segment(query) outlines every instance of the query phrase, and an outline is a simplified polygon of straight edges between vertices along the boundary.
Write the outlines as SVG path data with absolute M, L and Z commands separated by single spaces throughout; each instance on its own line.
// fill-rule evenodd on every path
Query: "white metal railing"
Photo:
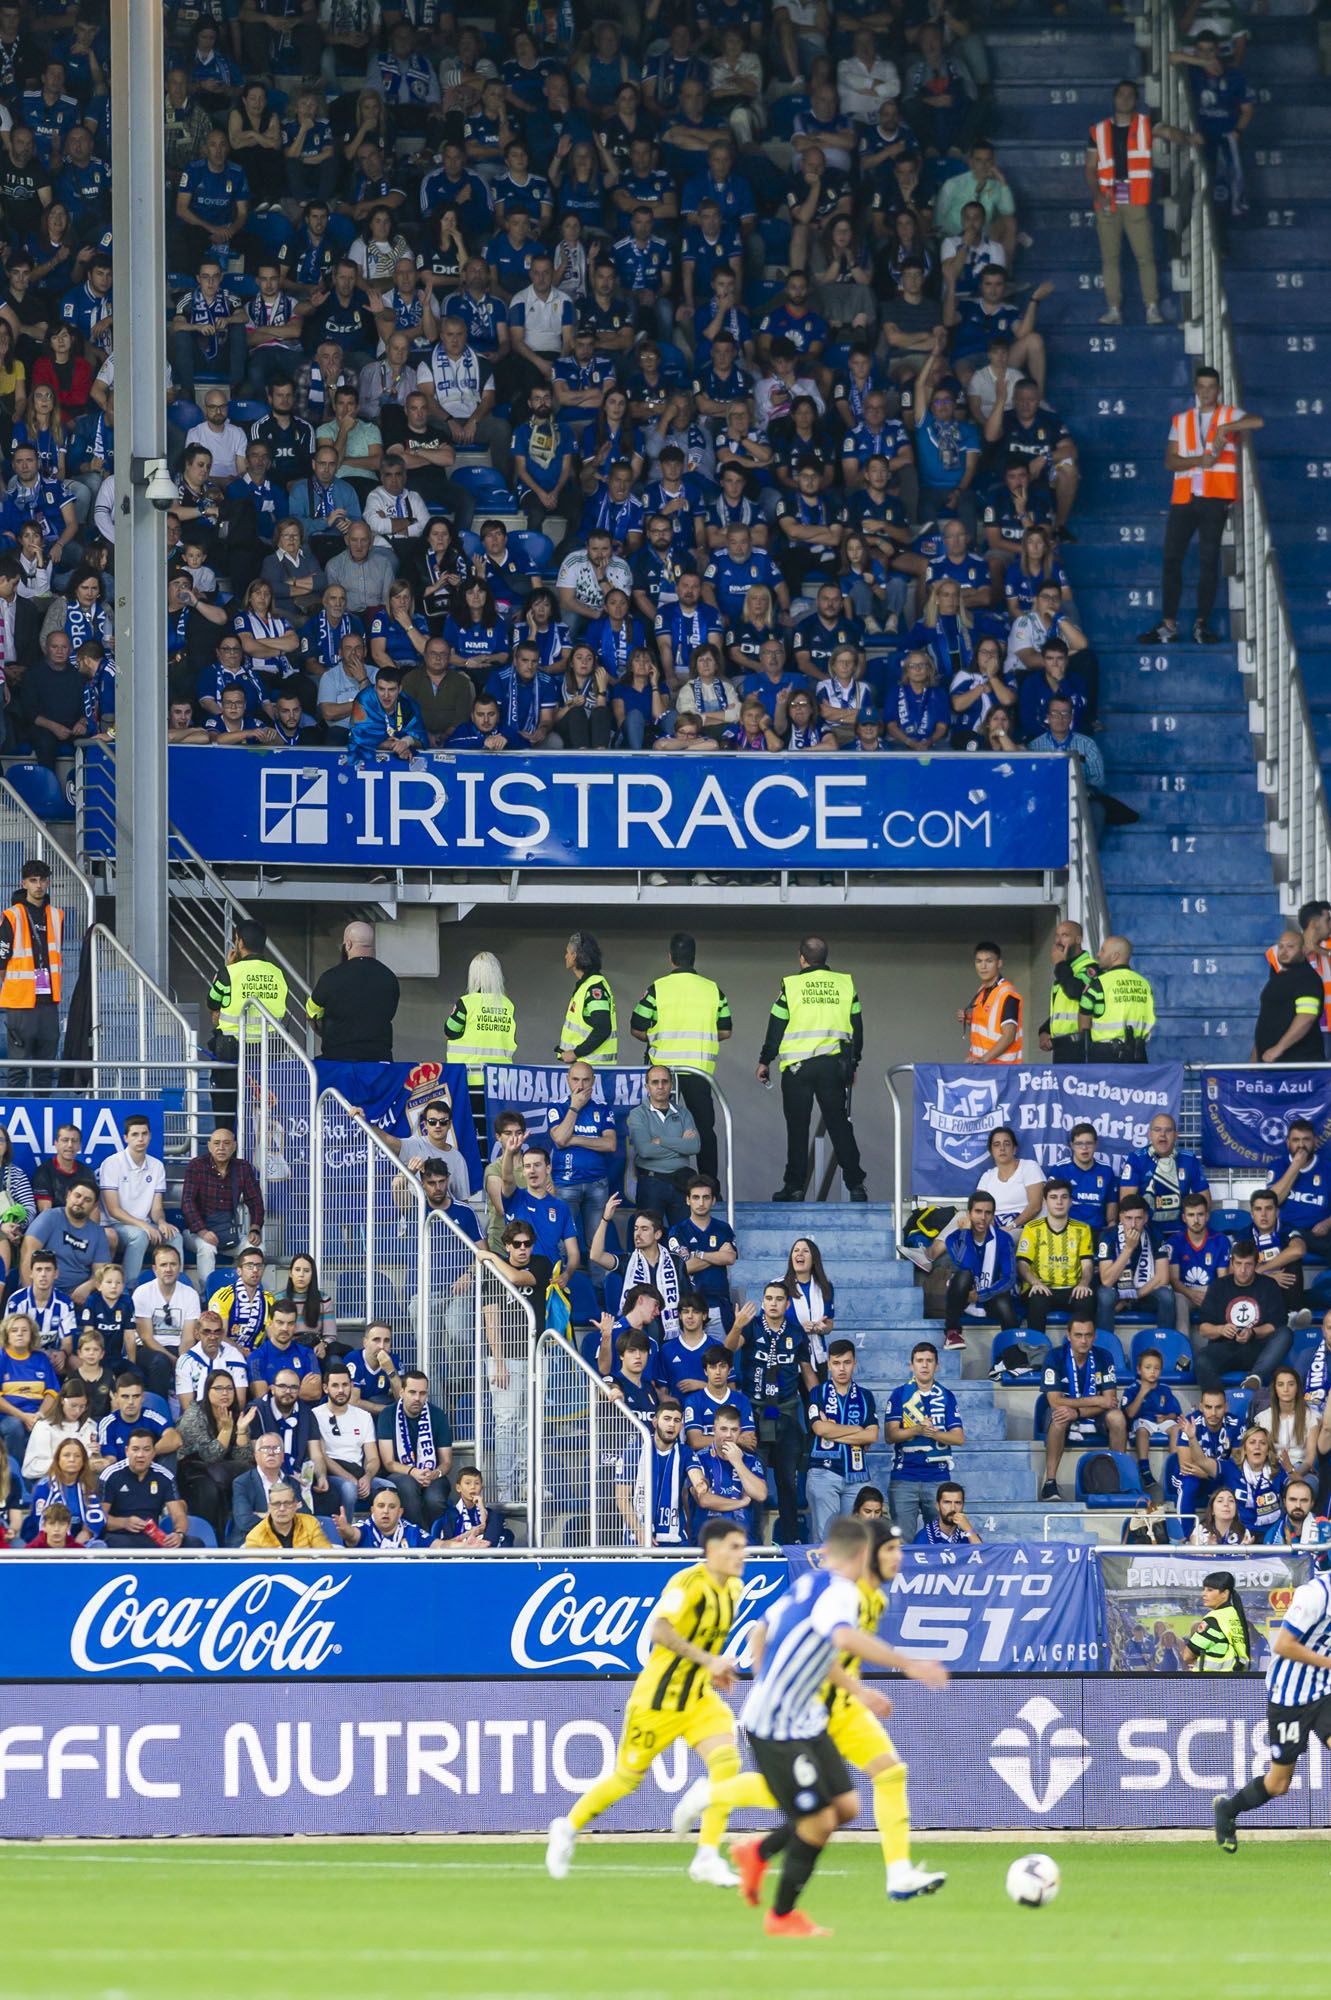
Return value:
M 533 1541 L 531 1457 L 534 1428 L 531 1420 L 537 1336 L 544 1323 L 544 1302 L 517 1289 L 447 1216 L 431 1211 L 426 1220 L 430 1304 L 427 1334 L 432 1379 L 443 1379 L 452 1389 L 451 1421 L 456 1435 L 470 1437 L 489 1497 L 505 1507 L 522 1509 L 528 1517 L 528 1541 Z
M 580 1550 L 649 1541 L 652 1435 L 640 1419 L 609 1395 L 605 1384 L 561 1335 L 547 1330 L 537 1341 L 535 1354 L 532 1537 L 535 1546 Z
M 315 1100 L 309 1163 L 310 1236 L 322 1281 L 333 1293 L 337 1320 L 344 1331 L 380 1317 L 392 1327 L 399 1356 L 428 1374 L 432 1394 L 446 1411 L 456 1442 L 477 1452 L 492 1498 L 527 1512 L 531 1539 L 530 1415 L 538 1314 L 532 1305 L 482 1256 L 468 1234 L 447 1213 L 429 1209 L 419 1176 L 406 1170 L 382 1133 L 366 1122 L 340 1093 L 324 1090 Z
M 1267 840 L 1289 906 L 1331 895 L 1331 827 L 1319 758 L 1255 453 L 1248 445 L 1238 452 L 1240 495 L 1231 523 L 1235 549 L 1237 592 L 1242 610 L 1241 666 L 1250 681 L 1250 727 L 1259 744 L 1262 788 L 1274 807 Z M 1181 237 L 1181 295 L 1186 305 L 1190 352 L 1219 370 L 1223 401 L 1242 407 L 1243 396 L 1220 258 L 1209 169 L 1200 151 L 1172 148 L 1167 169 Z M 1196 127 L 1186 68 L 1170 63 L 1170 55 L 1183 47 L 1170 0 L 1149 0 L 1142 33 L 1163 121 L 1190 132 Z
M 0 888 L 4 905 L 19 888 L 21 866 L 26 859 L 42 859 L 51 869 L 50 900 L 63 912 L 62 951 L 63 968 L 61 1010 L 63 1030 L 78 979 L 85 940 L 95 921 L 95 895 L 93 884 L 7 782 L 0 779 Z
M 339 1092 L 325 1090 L 316 1099 L 309 1176 L 311 1240 L 322 1280 L 332 1292 L 338 1324 L 362 1328 L 369 1319 L 384 1318 L 404 1346 L 400 1354 L 414 1366 L 428 1367 L 426 1336 L 427 1279 L 423 1189 L 417 1176 L 404 1172 L 392 1148 Z
M 1069 757 L 1069 855 L 1066 906 L 1067 917 L 1081 925 L 1084 936 L 1103 939 L 1111 933 L 1109 910 L 1100 865 L 1089 786 L 1079 758 Z
M 147 1094 L 147 1070 L 174 1068 L 178 1071 L 187 1121 L 192 1130 L 199 1126 L 199 1049 L 196 1031 L 165 992 L 148 977 L 109 929 L 96 923 L 88 934 L 85 947 L 90 956 L 89 972 L 93 1054 L 97 1063 L 120 1065 L 123 1081 L 118 1094 Z
M 728 1101 L 713 1075 L 687 1065 L 674 1065 L 671 1072 L 676 1076 L 685 1075 L 699 1078 L 707 1084 L 719 1114 L 723 1144 L 720 1150 L 721 1156 L 718 1161 L 719 1174 L 728 1224 L 733 1230 L 735 1222 L 735 1159 L 733 1117 Z
M 312 1165 L 318 1082 L 313 1062 L 289 1032 L 259 1003 L 250 1001 L 241 1010 L 236 1070 L 237 1138 L 240 1154 L 250 1162 L 259 1180 L 265 1211 L 265 1243 L 270 1255 L 285 1260 L 316 1242 Z
M 230 950 L 237 925 L 254 915 L 175 827 L 168 829 L 168 871 L 170 938 L 173 955 L 189 968 L 206 990 Z M 290 1038 L 308 1053 L 314 1049 L 313 1027 L 304 1007 L 309 995 L 308 983 L 287 956 L 270 940 L 265 955 L 281 969 L 287 981 L 288 998 L 283 1025 Z

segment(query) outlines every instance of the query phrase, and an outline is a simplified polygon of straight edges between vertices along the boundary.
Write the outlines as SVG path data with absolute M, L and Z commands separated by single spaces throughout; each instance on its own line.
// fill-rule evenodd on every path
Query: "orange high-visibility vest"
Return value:
M 1325 1032 L 1331 1033 L 1331 952 L 1325 946 L 1308 955 L 1307 961 L 1322 979 L 1324 1002 L 1321 1025 Z M 1265 959 L 1273 974 L 1281 971 L 1276 946 L 1267 948 Z
M 1023 1059 L 1022 1032 L 1022 1004 L 1020 996 L 1009 980 L 1001 977 L 991 988 L 978 992 L 970 1007 L 969 1028 L 969 1054 L 976 1059 L 989 1060 L 1004 1031 L 1003 1010 L 1008 997 L 1017 1001 L 1017 1032 L 1014 1042 L 995 1060 L 1001 1063 L 1020 1063 Z
M 1195 496 L 1234 502 L 1238 496 L 1237 448 L 1232 436 L 1227 436 L 1217 458 L 1210 468 L 1176 473 L 1173 484 L 1171 504 L 1186 504 Z M 1173 429 L 1177 450 L 1182 457 L 1197 457 L 1206 445 L 1213 443 L 1220 426 L 1237 418 L 1239 412 L 1231 406 L 1218 405 L 1207 417 L 1205 431 L 1201 427 L 1198 408 L 1194 406 L 1176 414 Z M 1194 478 L 1200 479 L 1200 496 L 1194 485 Z
M 13 929 L 13 947 L 0 988 L 0 1008 L 33 1009 L 37 1004 L 36 975 L 33 938 L 26 906 L 16 905 L 3 911 Z M 51 1000 L 58 1005 L 61 998 L 62 958 L 61 954 L 62 914 L 55 906 L 47 905 L 47 937 Z
M 1134 206 L 1150 204 L 1153 192 L 1152 131 L 1149 116 L 1137 112 L 1129 123 L 1127 148 L 1129 203 Z M 1113 139 L 1113 118 L 1106 118 L 1091 128 L 1097 157 L 1097 171 L 1101 194 L 1113 198 L 1116 181 Z

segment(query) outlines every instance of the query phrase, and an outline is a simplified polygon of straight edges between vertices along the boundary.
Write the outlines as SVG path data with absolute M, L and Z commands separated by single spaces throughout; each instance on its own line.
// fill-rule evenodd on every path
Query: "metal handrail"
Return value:
M 1090 788 L 1079 758 L 1069 757 L 1069 855 L 1066 909 L 1067 917 L 1081 925 L 1084 937 L 1103 939 L 1111 933 L 1110 916 L 1100 863 L 1092 816 Z
M 89 980 L 93 1028 L 92 1041 L 94 1060 L 117 1062 L 123 1067 L 142 1069 L 149 1067 L 146 1057 L 150 1033 L 147 1004 L 151 1000 L 179 1036 L 182 1047 L 178 1065 L 186 1077 L 186 1106 L 191 1129 L 197 1129 L 199 1044 L 196 1031 L 170 997 L 150 978 L 107 926 L 94 923 L 84 942 L 90 954 Z M 135 1055 L 123 1056 L 103 1052 L 105 1033 L 102 1024 L 103 993 L 99 954 L 105 948 L 125 975 L 134 995 L 138 1047 Z
M 735 1159 L 733 1116 L 727 1099 L 717 1083 L 714 1075 L 687 1065 L 673 1065 L 673 1074 L 697 1077 L 706 1082 L 720 1111 L 725 1145 L 725 1172 L 723 1178 L 727 1222 L 733 1230 L 735 1222 L 735 1199 L 734 1195 Z
M 238 924 L 251 918 L 253 914 L 173 824 L 168 830 L 168 869 L 171 892 L 171 932 L 173 943 L 197 976 L 206 982 L 225 957 Z M 264 954 L 280 968 L 287 981 L 289 998 L 285 1024 L 288 1034 L 303 1039 L 307 1053 L 313 1048 L 313 1030 L 304 1006 L 311 992 L 307 980 L 282 950 L 270 941 Z M 209 913 L 216 913 L 216 923 L 208 922 Z
M 616 1415 L 638 1434 L 641 1449 L 640 1478 L 643 1482 L 643 1519 L 649 1518 L 646 1484 L 652 1446 L 652 1432 L 620 1399 L 612 1397 L 604 1381 L 560 1333 L 547 1328 L 536 1341 L 533 1375 L 531 1509 L 533 1545 L 545 1547 L 546 1482 L 548 1470 L 545 1458 L 545 1425 L 543 1421 L 544 1355 L 554 1348 L 588 1381 L 588 1465 L 596 1466 L 599 1447 L 598 1415 L 602 1405 L 615 1409 Z M 590 1518 L 596 1520 L 594 1506 Z
M 1240 498 L 1231 520 L 1242 609 L 1241 669 L 1255 683 L 1250 702 L 1250 728 L 1261 746 L 1261 785 L 1275 809 L 1267 841 L 1290 906 L 1331 895 L 1331 820 L 1279 560 L 1271 530 L 1255 453 L 1248 447 L 1238 453 Z M 1200 152 L 1172 150 L 1169 163 L 1170 188 L 1178 208 L 1184 258 L 1183 287 L 1188 302 L 1189 350 L 1219 370 L 1224 401 L 1242 407 L 1242 388 L 1220 257 L 1210 172 Z M 1182 67 L 1171 64 L 1168 57 L 1182 47 L 1170 0 L 1149 0 L 1147 19 L 1150 55 L 1163 119 L 1189 133 L 1196 130 L 1192 96 Z

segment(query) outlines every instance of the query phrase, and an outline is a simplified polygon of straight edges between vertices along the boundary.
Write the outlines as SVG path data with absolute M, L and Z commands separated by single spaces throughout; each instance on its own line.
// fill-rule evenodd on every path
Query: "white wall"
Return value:
M 698 970 L 720 981 L 730 1000 L 737 1030 L 722 1051 L 717 1073 L 742 1135 L 737 1196 L 764 1200 L 780 1184 L 785 1154 L 779 1087 L 764 1090 L 753 1070 L 781 976 L 795 968 L 799 937 L 818 926 L 829 941 L 832 963 L 854 973 L 865 1017 L 865 1060 L 857 1083 L 853 1113 L 872 1200 L 890 1194 L 890 1118 L 881 1076 L 889 1063 L 960 1059 L 963 1035 L 954 1015 L 975 991 L 971 952 L 977 938 L 993 935 L 1004 946 L 1006 969 L 1026 1001 L 1028 1048 L 1048 1005 L 1048 946 L 1056 913 L 889 909 L 872 918 L 855 913 L 792 911 L 787 921 L 768 910 L 746 910 L 738 887 L 734 906 L 723 911 L 627 913 L 583 907 L 565 913 L 476 910 L 463 924 L 440 927 L 440 978 L 404 978 L 395 1052 L 403 1059 L 443 1053 L 442 1024 L 465 982 L 468 960 L 481 948 L 497 952 L 518 1010 L 519 1057 L 534 1062 L 552 1061 L 571 981 L 563 966 L 563 944 L 575 924 L 592 930 L 600 940 L 619 1013 L 621 1058 L 630 1061 L 644 1050 L 627 1035 L 632 1006 L 653 977 L 668 969 L 666 942 L 675 927 L 692 929 L 698 941 Z M 316 972 L 336 959 L 341 922 L 317 925 L 310 960 Z M 305 940 L 289 942 L 298 963 L 304 959 Z

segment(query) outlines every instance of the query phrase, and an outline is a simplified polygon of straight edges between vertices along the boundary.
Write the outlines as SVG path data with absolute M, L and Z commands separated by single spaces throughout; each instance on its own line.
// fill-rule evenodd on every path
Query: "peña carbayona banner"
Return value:
M 646 1659 L 651 1612 L 673 1573 L 698 1556 L 661 1553 L 618 1557 L 375 1555 L 260 1563 L 241 1557 L 29 1557 L 2 1570 L 6 1644 L 0 1651 L 0 1679 L 7 1683 L 78 1680 L 272 1680 L 632 1675 Z M 1097 1564 L 1080 1544 L 1019 1544 L 909 1549 L 882 1626 L 893 1644 L 961 1671 L 982 1673 L 1094 1671 L 1101 1661 L 1104 1599 Z M 743 1663 L 750 1629 L 809 1557 L 794 1549 L 751 1557 L 731 1646 Z
M 1010 757 L 733 757 L 709 761 L 644 753 L 429 753 L 406 763 L 378 760 L 357 767 L 335 751 L 242 751 L 227 760 L 224 810 L 219 803 L 216 758 L 208 747 L 175 746 L 168 754 L 171 820 L 206 861 L 414 868 L 643 870 L 674 866 L 693 870 L 1036 871 L 1064 868 L 1068 861 L 1069 765 L 1062 757 L 1019 753 Z M 93 855 L 114 854 L 114 761 L 106 749 L 88 750 L 86 844 Z

